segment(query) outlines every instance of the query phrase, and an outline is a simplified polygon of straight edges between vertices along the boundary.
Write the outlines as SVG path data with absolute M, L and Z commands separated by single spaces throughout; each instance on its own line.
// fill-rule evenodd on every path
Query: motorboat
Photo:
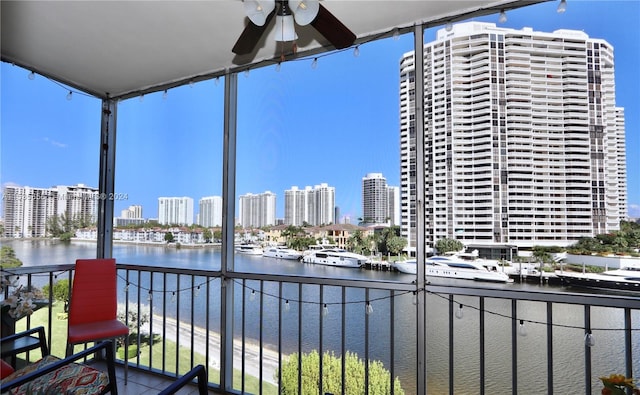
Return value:
M 268 257 L 284 259 L 293 260 L 300 260 L 304 254 L 296 250 L 280 246 L 271 246 L 264 249 L 263 254 L 264 257 Z
M 606 270 L 601 273 L 581 273 L 561 271 L 556 271 L 556 275 L 565 286 L 571 286 L 588 288 L 605 289 L 614 291 L 631 292 L 636 292 L 640 293 L 640 265 L 626 265 L 618 269 Z
M 490 270 L 479 262 L 461 259 L 454 256 L 433 256 L 425 259 L 425 273 L 426 277 L 440 277 L 490 282 L 514 282 L 506 273 L 495 270 Z M 408 259 L 395 262 L 392 265 L 395 269 L 403 273 L 416 275 L 417 271 L 417 263 L 416 259 Z
M 319 264 L 326 265 L 343 267 L 358 268 L 363 267 L 371 261 L 368 257 L 339 248 L 326 248 L 319 250 L 310 250 L 303 256 L 302 261 L 305 263 Z
M 310 245 L 303 251 L 303 255 L 307 255 L 312 253 L 326 249 L 330 249 L 339 248 L 334 244 L 323 243 L 321 244 L 316 244 Z
M 261 246 L 260 245 L 252 244 L 240 244 L 235 246 L 235 252 L 240 254 L 251 255 L 261 255 L 263 254 L 263 250 Z

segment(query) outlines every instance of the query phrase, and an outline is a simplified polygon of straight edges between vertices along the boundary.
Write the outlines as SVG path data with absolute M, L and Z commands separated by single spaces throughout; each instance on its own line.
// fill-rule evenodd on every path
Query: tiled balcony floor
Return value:
M 174 381 L 172 380 L 148 373 L 129 369 L 128 380 L 127 386 L 124 383 L 124 367 L 116 365 L 116 373 L 118 384 L 118 395 L 155 395 L 164 389 Z M 180 395 L 198 395 L 198 391 L 196 385 L 188 385 L 176 393 Z M 99 361 L 91 364 L 91 366 L 106 371 L 106 364 Z M 208 394 L 213 395 L 220 393 L 210 390 Z

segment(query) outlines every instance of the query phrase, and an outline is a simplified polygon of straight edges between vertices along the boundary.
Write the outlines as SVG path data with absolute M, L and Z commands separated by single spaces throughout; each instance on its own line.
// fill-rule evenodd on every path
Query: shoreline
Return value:
M 195 244 L 175 243 L 139 241 L 117 240 L 113 240 L 113 244 L 130 245 L 147 246 L 169 248 L 188 248 L 192 249 L 203 248 L 221 248 L 221 243 L 209 243 Z M 42 241 L 47 241 L 57 243 L 62 243 L 59 238 L 38 237 L 40 238 L 0 238 L 0 242 L 11 241 L 27 242 Z M 89 243 L 96 244 L 97 240 L 93 239 L 71 238 L 70 243 Z
M 233 338 L 234 359 L 233 364 L 234 369 L 239 369 L 244 362 L 245 373 L 256 378 L 261 377 L 266 382 L 278 387 L 275 375 L 278 369 L 279 357 L 278 352 L 265 347 L 261 349 L 259 344 L 245 340 L 244 346 L 241 340 Z M 164 337 L 185 347 L 190 347 L 191 341 L 191 334 L 193 330 L 193 352 L 206 356 L 207 344 L 207 329 L 168 317 L 153 314 L 151 323 L 145 325 L 148 333 L 152 323 L 152 328 L 158 327 L 164 329 Z M 209 329 L 208 344 L 208 350 L 211 358 L 209 362 L 210 366 L 219 371 L 220 367 L 219 359 L 220 353 L 220 334 Z M 283 360 L 288 356 L 282 355 Z M 262 353 L 262 361 L 259 360 Z M 166 325 L 162 326 L 164 321 Z M 242 353 L 244 348 L 244 356 Z

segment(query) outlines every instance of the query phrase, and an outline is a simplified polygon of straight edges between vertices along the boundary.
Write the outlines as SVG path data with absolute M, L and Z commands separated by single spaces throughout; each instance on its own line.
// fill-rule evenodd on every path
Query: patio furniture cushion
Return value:
M 127 326 L 117 319 L 112 320 L 79 324 L 73 325 L 69 325 L 68 330 L 68 342 L 74 344 L 94 341 L 97 339 L 109 339 L 128 335 L 129 331 Z
M 0 360 L 0 379 L 4 379 L 6 377 L 10 374 L 14 372 L 14 370 L 12 366 L 8 363 L 3 360 Z
M 71 363 L 54 371 L 39 377 L 12 390 L 12 395 L 24 395 L 32 393 L 39 393 L 36 391 L 52 391 L 54 388 L 56 393 L 65 393 L 69 391 L 74 394 L 90 395 L 103 393 L 105 389 L 109 384 L 109 378 L 107 373 L 101 371 L 82 364 Z M 60 360 L 59 358 L 49 355 L 36 362 L 14 372 L 8 376 L 2 379 L 2 382 L 9 382 L 41 368 L 42 367 Z

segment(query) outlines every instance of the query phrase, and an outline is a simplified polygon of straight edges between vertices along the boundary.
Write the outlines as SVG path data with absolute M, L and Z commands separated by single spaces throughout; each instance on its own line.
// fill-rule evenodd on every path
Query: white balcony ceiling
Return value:
M 98 97 L 129 97 L 178 85 L 189 81 L 211 78 L 229 71 L 266 64 L 271 60 L 280 58 L 280 50 L 273 37 L 274 29 L 269 28 L 252 55 L 238 57 L 231 50 L 248 21 L 242 0 L 156 1 L 4 1 L 0 2 L 1 24 L 1 59 L 28 69 Z M 406 31 L 416 25 L 433 26 L 482 14 L 497 13 L 501 9 L 511 9 L 548 0 L 514 0 L 492 1 L 473 0 L 411 1 L 323 0 L 321 4 L 357 35 L 356 43 L 366 41 L 397 28 Z M 330 50 L 331 46 L 312 26 L 296 27 L 298 37 L 298 56 Z

